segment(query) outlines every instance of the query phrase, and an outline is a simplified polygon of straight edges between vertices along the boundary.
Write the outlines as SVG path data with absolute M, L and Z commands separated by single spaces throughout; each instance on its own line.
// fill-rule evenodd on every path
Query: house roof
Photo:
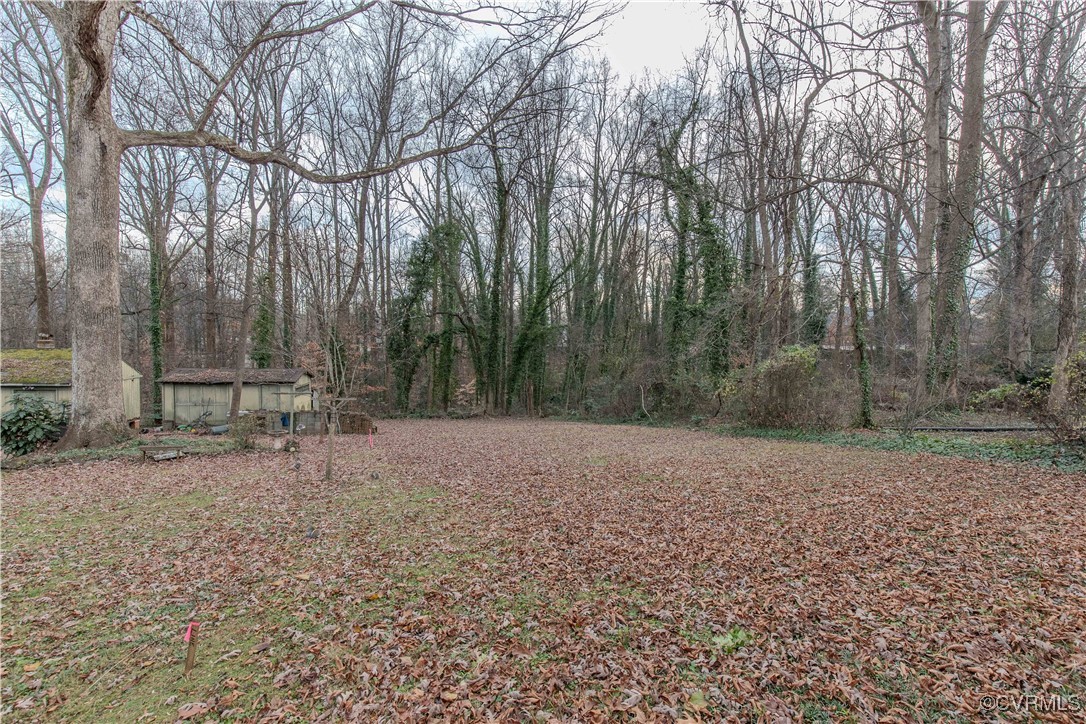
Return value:
M 233 368 L 204 369 L 198 368 L 178 368 L 162 376 L 162 383 L 199 384 L 211 385 L 220 384 L 233 384 L 236 372 Z M 242 382 L 249 384 L 294 384 L 307 372 L 302 368 L 269 368 L 265 369 L 245 368 L 242 372 Z
M 0 385 L 26 385 L 71 386 L 72 350 L 68 347 L 54 349 L 26 349 L 0 350 Z M 138 378 L 142 375 L 122 361 L 122 375 L 124 379 Z

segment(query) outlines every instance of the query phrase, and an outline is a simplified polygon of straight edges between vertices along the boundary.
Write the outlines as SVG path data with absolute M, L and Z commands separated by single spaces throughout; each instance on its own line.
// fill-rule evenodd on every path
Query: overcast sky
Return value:
M 614 68 L 624 79 L 630 79 L 646 70 L 657 71 L 668 76 L 683 67 L 685 56 L 692 56 L 695 50 L 703 44 L 712 25 L 706 5 L 701 2 L 687 2 L 676 0 L 639 1 L 635 0 L 614 20 L 598 41 L 601 50 L 609 57 Z

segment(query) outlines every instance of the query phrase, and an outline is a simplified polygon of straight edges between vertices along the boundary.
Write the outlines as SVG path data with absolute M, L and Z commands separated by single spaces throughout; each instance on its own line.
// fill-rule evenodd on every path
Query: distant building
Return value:
M 10 409 L 12 399 L 17 395 L 32 395 L 57 404 L 70 403 L 72 398 L 72 349 L 37 348 L 0 351 L 0 399 L 4 411 Z M 141 374 L 122 361 L 122 387 L 125 417 L 130 421 L 140 418 L 140 394 Z
M 229 416 L 232 387 L 235 377 L 235 370 L 230 368 L 208 369 L 178 368 L 162 377 L 162 396 L 163 420 L 178 424 L 192 423 L 208 412 L 205 421 L 212 425 L 225 423 Z M 275 369 L 247 368 L 242 370 L 241 410 L 276 412 L 290 416 L 294 413 L 314 410 L 311 376 L 301 368 Z

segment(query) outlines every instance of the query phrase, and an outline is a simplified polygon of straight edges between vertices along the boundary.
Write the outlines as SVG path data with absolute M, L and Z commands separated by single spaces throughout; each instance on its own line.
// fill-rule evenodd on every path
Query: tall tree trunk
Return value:
M 1032 364 L 1032 338 L 1035 296 L 1034 291 L 1036 277 L 1040 272 L 1037 256 L 1039 242 L 1037 238 L 1035 218 L 1040 191 L 1044 183 L 1044 176 L 1035 173 L 1029 164 L 1024 167 L 1027 176 L 1015 191 L 1015 225 L 1010 238 L 1010 268 L 1008 319 L 1008 345 L 1007 356 L 1008 366 L 1012 372 L 1020 374 L 1027 372 Z
M 1057 261 L 1060 277 L 1060 290 L 1058 308 L 1057 346 L 1048 405 L 1050 412 L 1059 413 L 1067 406 L 1069 393 L 1069 371 L 1068 366 L 1079 340 L 1077 332 L 1078 327 L 1080 259 L 1081 243 L 1080 231 L 1083 212 L 1083 198 L 1086 185 L 1081 178 L 1073 181 L 1066 169 L 1063 173 L 1064 181 L 1061 185 L 1062 202 L 1060 231 L 1061 243 Z
M 293 252 L 288 211 L 284 220 L 282 239 L 282 293 L 283 297 L 282 310 L 282 326 L 281 331 L 283 358 L 283 365 L 289 368 L 294 366 L 294 355 L 293 348 L 296 310 L 295 305 L 293 259 Z
M 111 114 L 111 78 L 114 46 L 120 23 L 122 5 L 111 3 L 71 3 L 62 8 L 67 20 L 57 28 L 64 50 L 68 105 L 68 128 L 65 147 L 67 211 L 66 231 L 69 269 L 80 272 L 69 274 L 67 304 L 73 352 L 72 375 L 73 392 L 71 422 L 60 446 L 67 448 L 107 445 L 127 435 L 122 389 L 119 258 L 120 159 L 124 149 L 122 135 Z
M 204 274 L 204 334 L 205 364 L 209 367 L 217 367 L 219 363 L 218 344 L 218 300 L 216 258 L 216 240 L 217 202 L 218 183 L 213 166 L 209 163 L 204 169 L 205 207 Z
M 254 293 L 255 261 L 259 240 L 258 225 L 259 215 L 255 195 L 255 168 L 250 166 L 247 192 L 250 217 L 243 291 L 241 318 L 234 365 L 235 373 L 232 387 L 229 417 L 231 421 L 236 421 L 240 411 L 243 382 L 243 370 L 245 369 L 248 355 L 249 337 L 252 324 L 252 311 L 254 304 Z
M 1008 334 L 1007 363 L 1012 373 L 1025 374 L 1032 368 L 1033 336 L 1035 306 L 1042 283 L 1043 268 L 1047 262 L 1048 250 L 1041 251 L 1043 245 L 1037 222 L 1039 204 L 1053 160 L 1040 132 L 1043 121 L 1034 103 L 1024 103 L 1020 111 L 1021 142 L 1016 155 L 1013 178 L 1016 183 L 1012 198 L 1015 224 L 1010 235 L 1009 251 L 1010 261 L 1010 291 L 1007 312 Z M 1058 23 L 1058 4 L 1052 3 L 1046 24 L 1050 30 L 1043 33 L 1036 51 L 1035 68 L 1031 73 L 1025 65 L 1021 70 L 1022 83 L 1028 96 L 1044 100 L 1050 97 L 1053 90 L 1063 85 L 1050 79 L 1052 58 L 1052 46 L 1057 33 L 1053 32 Z
M 965 279 L 974 233 L 974 220 L 980 169 L 984 122 L 983 115 L 985 102 L 984 87 L 985 64 L 991 39 L 1001 19 L 1006 3 L 1000 1 L 990 20 L 986 21 L 986 1 L 976 0 L 968 4 L 966 36 L 967 40 L 964 83 L 962 95 L 962 119 L 954 183 L 950 196 L 950 212 L 944 235 L 937 236 L 938 271 L 935 310 L 935 347 L 939 354 L 937 376 L 951 400 L 958 401 L 957 385 L 959 366 L 960 332 L 967 305 Z
M 917 291 L 915 361 L 915 396 L 918 400 L 926 395 L 930 384 L 932 345 L 933 256 L 935 240 L 944 223 L 946 204 L 946 134 L 949 98 L 948 57 L 950 50 L 945 22 L 938 3 L 932 0 L 922 0 L 917 3 L 925 34 L 927 49 L 927 58 L 923 128 L 925 151 L 925 172 L 923 212 L 920 232 L 917 239 Z
M 162 404 L 161 381 L 165 369 L 169 369 L 164 362 L 164 341 L 165 333 L 163 315 L 163 301 L 167 261 L 165 250 L 165 231 L 155 224 L 150 234 L 150 252 L 149 285 L 150 307 L 149 335 L 151 356 L 152 416 L 155 421 L 162 419 Z
M 272 182 L 268 191 L 269 205 L 267 248 L 268 260 L 267 275 L 266 300 L 272 319 L 270 334 L 271 359 L 269 366 L 279 368 L 283 367 L 282 347 L 278 340 L 282 322 L 278 285 L 280 225 L 280 199 L 281 173 L 277 167 L 271 169 Z
M 883 274 L 885 288 L 883 298 L 883 322 L 885 329 L 885 341 L 887 361 L 887 378 L 894 384 L 896 392 L 898 363 L 898 348 L 901 335 L 901 321 L 904 315 L 905 305 L 905 296 L 901 279 L 899 251 L 901 215 L 901 210 L 896 201 L 888 199 L 888 204 L 892 204 L 892 211 L 888 211 L 888 216 L 891 220 L 885 242 Z
M 43 203 L 45 190 L 30 189 L 30 221 L 31 243 L 35 277 L 35 298 L 37 333 L 39 339 L 52 338 L 52 329 L 49 290 L 44 236 L 43 213 Z
M 485 371 L 485 409 L 488 414 L 494 414 L 497 410 L 500 392 L 502 340 L 501 328 L 502 314 L 503 285 L 509 218 L 508 190 L 504 176 L 504 167 L 500 158 L 498 146 L 494 142 L 491 146 L 491 154 L 496 176 L 497 214 L 495 233 L 495 248 L 488 294 Z

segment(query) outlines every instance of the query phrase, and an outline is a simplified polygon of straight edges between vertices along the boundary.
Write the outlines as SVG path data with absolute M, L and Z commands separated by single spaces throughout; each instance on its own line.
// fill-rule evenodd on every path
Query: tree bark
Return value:
M 961 322 L 966 309 L 965 274 L 972 248 L 984 124 L 984 80 L 986 59 L 991 39 L 1001 19 L 1006 2 L 999 2 L 990 20 L 986 22 L 986 1 L 976 0 L 968 5 L 966 37 L 967 41 L 964 82 L 962 94 L 962 118 L 954 183 L 950 195 L 950 211 L 944 234 L 937 236 L 938 271 L 935 310 L 935 347 L 939 354 L 937 374 L 951 400 L 957 401 Z
M 946 194 L 946 136 L 949 94 L 947 85 L 950 79 L 944 77 L 948 60 L 949 46 L 941 11 L 935 1 L 923 0 L 918 3 L 918 11 L 924 28 L 927 50 L 923 131 L 925 150 L 925 173 L 923 215 L 917 242 L 917 293 L 915 359 L 915 397 L 919 399 L 927 394 L 930 374 L 930 358 L 932 351 L 932 327 L 933 253 L 936 236 L 945 222 Z
M 1058 303 L 1058 318 L 1057 345 L 1048 404 L 1049 411 L 1055 414 L 1062 412 L 1068 404 L 1069 390 L 1069 364 L 1076 346 L 1081 341 L 1077 339 L 1079 296 L 1078 283 L 1080 272 L 1080 232 L 1083 209 L 1083 198 L 1086 185 L 1081 179 L 1072 180 L 1065 177 L 1065 183 L 1061 184 L 1062 205 L 1061 214 L 1061 245 L 1057 261 L 1060 277 L 1060 291 Z
M 288 207 L 284 213 L 282 240 L 282 292 L 283 296 L 282 309 L 282 326 L 281 331 L 283 362 L 284 366 L 289 368 L 294 366 L 294 351 L 295 301 L 294 286 L 293 253 Z
M 218 180 L 214 166 L 210 161 L 203 169 L 204 177 L 205 205 L 204 263 L 204 338 L 205 364 L 209 367 L 217 367 L 219 363 L 218 344 L 218 300 L 216 258 L 216 237 Z
M 66 448 L 108 445 L 130 433 L 126 426 L 122 389 L 119 258 L 120 159 L 124 149 L 123 136 L 113 119 L 111 105 L 113 54 L 121 19 L 121 3 L 72 3 L 55 10 L 63 20 L 57 28 L 64 50 L 68 105 L 68 132 L 65 148 L 67 210 L 68 288 L 68 313 L 73 352 L 72 373 L 73 392 L 71 422 L 60 446 Z
M 46 254 L 44 236 L 43 213 L 44 188 L 40 191 L 30 187 L 30 221 L 31 243 L 35 277 L 35 297 L 37 333 L 39 339 L 52 337 L 52 328 Z
M 496 414 L 500 393 L 502 337 L 501 331 L 503 284 L 509 220 L 508 188 L 504 168 L 496 140 L 492 139 L 490 150 L 496 177 L 496 192 L 497 212 L 495 234 L 495 248 L 488 294 L 485 372 L 485 409 L 488 414 Z
M 239 333 L 235 355 L 235 374 L 231 392 L 229 418 L 233 423 L 237 420 L 240 410 L 243 382 L 243 374 L 248 356 L 249 336 L 252 325 L 253 292 L 255 271 L 255 259 L 259 241 L 258 225 L 259 217 L 259 209 L 255 197 L 255 169 L 250 165 L 247 193 L 250 217 L 243 291 L 242 309 Z
M 1011 262 L 1008 317 L 1008 365 L 1011 371 L 1018 374 L 1027 373 L 1032 363 L 1032 338 L 1036 279 L 1041 271 L 1038 264 L 1038 243 L 1035 218 L 1039 196 L 1044 182 L 1044 176 L 1034 171 L 1032 164 L 1024 166 L 1026 177 L 1015 192 L 1015 226 L 1010 239 Z

